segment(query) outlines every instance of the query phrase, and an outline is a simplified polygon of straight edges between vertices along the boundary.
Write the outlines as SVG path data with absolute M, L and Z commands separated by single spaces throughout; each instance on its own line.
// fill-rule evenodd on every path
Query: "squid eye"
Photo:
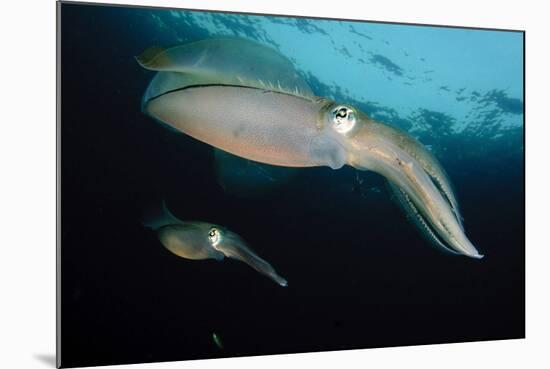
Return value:
M 220 231 L 216 228 L 211 228 L 208 234 L 208 238 L 210 243 L 214 246 L 215 246 L 220 242 L 221 238 Z
M 354 127 L 356 120 L 354 112 L 351 108 L 344 106 L 338 106 L 333 110 L 332 115 L 332 119 L 334 124 L 334 128 L 337 132 L 342 133 L 346 133 L 350 131 Z

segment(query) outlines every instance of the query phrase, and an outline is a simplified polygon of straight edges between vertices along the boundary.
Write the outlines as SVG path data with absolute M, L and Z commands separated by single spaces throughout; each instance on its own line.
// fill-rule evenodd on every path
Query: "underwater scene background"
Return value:
M 454 342 L 524 337 L 524 277 L 525 273 L 523 32 L 517 32 L 143 8 L 66 4 L 61 4 L 61 245 L 61 333 L 63 366 L 82 366 Z M 347 167 L 335 171 L 326 167 L 293 169 L 265 166 L 214 151 L 210 146 L 167 128 L 141 113 L 141 98 L 154 73 L 140 67 L 134 57 L 152 45 L 170 47 L 200 39 L 238 36 L 272 47 L 290 59 L 316 95 L 351 104 L 377 120 L 401 128 L 420 140 L 440 161 L 454 184 L 469 238 L 485 257 L 481 260 L 445 254 L 428 245 L 394 202 L 381 176 Z M 236 260 L 187 261 L 170 253 L 160 244 L 155 233 L 141 225 L 142 216 L 163 200 L 179 219 L 201 220 L 225 226 L 239 234 L 289 282 L 285 289 Z

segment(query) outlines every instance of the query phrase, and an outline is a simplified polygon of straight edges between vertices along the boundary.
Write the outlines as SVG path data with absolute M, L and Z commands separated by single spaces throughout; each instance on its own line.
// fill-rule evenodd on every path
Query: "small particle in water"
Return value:
M 377 187 L 372 187 L 368 189 L 370 190 L 369 191 L 373 193 L 381 193 L 381 189 Z
M 212 335 L 212 338 L 214 342 L 219 348 L 223 350 L 224 349 L 222 340 L 218 334 L 214 332 Z

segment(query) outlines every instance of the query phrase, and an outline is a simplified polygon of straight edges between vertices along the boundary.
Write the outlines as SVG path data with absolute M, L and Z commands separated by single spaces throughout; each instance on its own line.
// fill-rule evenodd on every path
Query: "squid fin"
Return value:
M 179 224 L 184 223 L 171 213 L 171 212 L 167 207 L 165 201 L 163 200 L 159 208 L 150 211 L 145 214 L 142 219 L 142 225 L 147 228 L 154 230 L 156 230 L 164 226 L 169 225 Z
M 139 64 L 146 69 L 162 72 L 174 72 L 185 75 L 186 81 L 179 84 L 179 88 L 191 85 L 220 84 L 248 87 L 295 95 L 310 100 L 314 98 L 313 91 L 295 68 L 292 62 L 275 50 L 259 43 L 244 39 L 229 38 L 225 39 L 206 39 L 166 49 L 155 47 L 149 48 L 136 58 Z M 155 86 L 156 90 L 168 91 L 162 84 Z M 167 79 L 180 80 L 171 76 Z M 157 96 L 149 93 L 150 97 Z
M 143 68 L 156 71 L 161 70 L 164 65 L 169 64 L 170 59 L 164 48 L 157 46 L 152 46 L 143 51 L 140 55 L 135 57 L 137 61 Z

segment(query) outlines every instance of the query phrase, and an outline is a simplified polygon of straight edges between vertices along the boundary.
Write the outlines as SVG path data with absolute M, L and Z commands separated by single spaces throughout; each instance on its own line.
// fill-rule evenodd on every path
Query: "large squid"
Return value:
M 347 164 L 361 170 L 369 170 L 379 173 L 389 181 L 390 187 L 408 215 L 433 244 L 447 251 L 479 259 L 483 257 L 465 235 L 459 208 L 448 177 L 436 158 L 420 143 L 408 134 L 388 125 L 373 120 L 352 106 L 316 96 L 288 59 L 272 49 L 254 42 L 238 39 L 208 39 L 169 49 L 151 48 L 136 58 L 142 67 L 157 72 L 143 96 L 142 108 L 146 114 L 174 129 L 212 146 L 243 158 L 267 164 L 290 167 L 326 166 L 336 170 Z

